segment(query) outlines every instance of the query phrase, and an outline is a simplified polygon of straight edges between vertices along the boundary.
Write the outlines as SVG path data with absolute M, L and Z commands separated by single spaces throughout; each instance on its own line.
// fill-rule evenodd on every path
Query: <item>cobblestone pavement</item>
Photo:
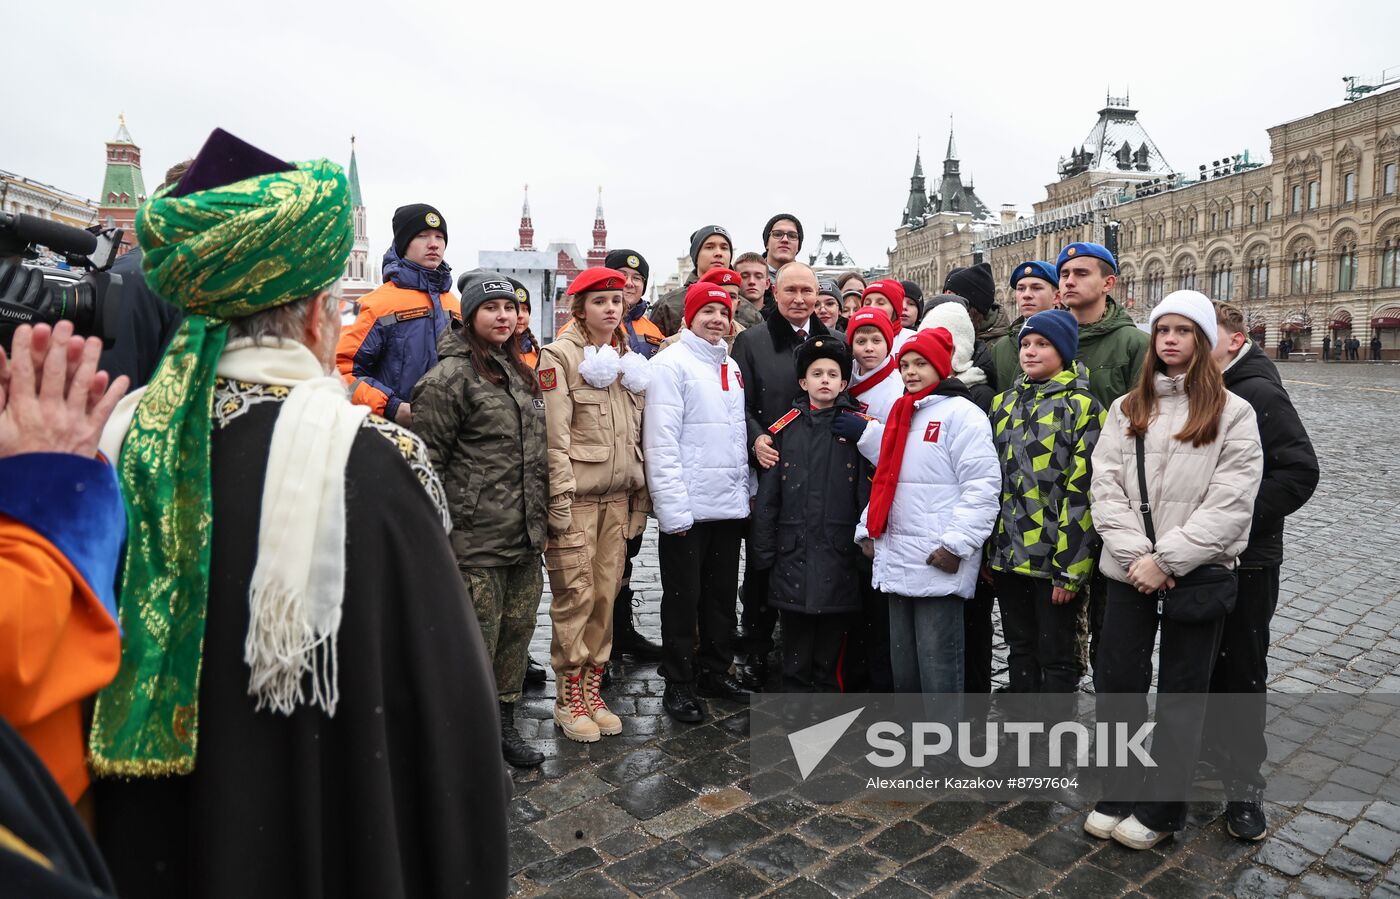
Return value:
M 710 700 L 711 715 L 703 725 L 677 725 L 661 709 L 662 684 L 653 667 L 620 661 L 607 699 L 626 724 L 623 735 L 585 746 L 565 740 L 550 720 L 553 686 L 527 694 L 518 716 L 522 730 L 549 758 L 536 772 L 518 773 L 510 816 L 513 887 L 518 896 L 604 897 L 649 894 L 673 896 L 1130 896 L 1400 896 L 1400 781 L 1392 777 L 1365 803 L 1266 804 L 1271 835 L 1248 845 L 1226 835 L 1219 806 L 1193 805 L 1189 827 L 1152 851 L 1135 852 L 1090 838 L 1080 830 L 1085 810 L 1045 801 L 1012 803 L 854 801 L 822 807 L 787 797 L 754 801 L 748 792 L 748 714 L 743 706 Z M 1281 366 L 1283 375 L 1322 459 L 1322 481 L 1312 502 L 1290 520 L 1280 603 L 1273 625 L 1270 680 L 1275 691 L 1400 692 L 1400 591 L 1395 570 L 1400 555 L 1400 366 L 1299 363 Z M 640 628 L 654 640 L 658 635 L 660 588 L 653 527 L 635 571 Z M 536 659 L 548 660 L 547 596 L 531 650 Z M 1004 683 L 1004 646 L 997 646 L 997 683 Z

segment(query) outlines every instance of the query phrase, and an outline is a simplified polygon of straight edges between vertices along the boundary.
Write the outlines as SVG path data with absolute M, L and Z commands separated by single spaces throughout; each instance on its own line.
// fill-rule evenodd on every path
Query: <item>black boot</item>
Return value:
M 529 745 L 520 735 L 514 723 L 514 703 L 500 702 L 499 708 L 501 731 L 501 744 L 503 756 L 506 762 L 515 767 L 528 768 L 539 766 L 544 761 L 544 755 Z
M 632 617 L 631 590 L 624 589 L 617 599 L 614 612 L 614 627 L 612 653 L 619 655 L 629 655 L 639 661 L 660 661 L 662 654 L 661 645 L 649 641 L 636 630 Z
M 698 723 L 704 719 L 704 710 L 691 685 L 686 683 L 675 683 L 667 682 L 663 695 L 663 708 L 671 718 L 684 723 Z
M 530 686 L 543 686 L 547 681 L 547 674 L 544 668 L 537 663 L 532 657 L 528 657 L 526 671 L 524 677 L 524 684 Z

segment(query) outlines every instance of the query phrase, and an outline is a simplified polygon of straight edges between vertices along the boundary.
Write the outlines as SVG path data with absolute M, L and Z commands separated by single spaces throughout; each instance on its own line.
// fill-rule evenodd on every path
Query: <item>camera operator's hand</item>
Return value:
M 102 429 L 130 382 L 124 375 L 108 386 L 109 375 L 96 369 L 103 342 L 96 337 L 85 340 L 73 336 L 73 324 L 65 319 L 52 328 L 47 325 L 23 326 L 16 330 L 12 343 L 13 359 L 0 350 L 0 458 L 32 452 L 71 453 L 90 457 L 95 455 Z

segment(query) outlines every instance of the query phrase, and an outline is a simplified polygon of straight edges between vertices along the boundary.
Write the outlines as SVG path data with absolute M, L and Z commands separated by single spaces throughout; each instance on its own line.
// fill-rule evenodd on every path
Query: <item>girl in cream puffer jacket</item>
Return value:
M 1092 457 L 1091 516 L 1104 545 L 1101 563 L 1109 584 L 1102 635 L 1094 669 L 1099 722 L 1139 729 L 1147 721 L 1147 693 L 1153 681 L 1153 648 L 1160 628 L 1161 648 L 1156 674 L 1159 698 L 1150 754 L 1155 765 L 1105 770 L 1104 795 L 1084 824 L 1087 833 L 1137 849 L 1151 848 L 1184 825 L 1187 797 L 1202 738 L 1205 702 L 1185 700 L 1186 695 L 1207 693 L 1225 622 L 1224 615 L 1200 621 L 1181 621 L 1171 610 L 1189 601 L 1191 586 L 1174 593 L 1177 582 L 1206 565 L 1232 570 L 1247 543 L 1262 472 L 1262 453 L 1255 415 L 1249 403 L 1226 391 L 1220 369 L 1210 355 L 1219 334 L 1211 300 L 1194 291 L 1177 291 L 1154 308 L 1150 321 L 1152 337 L 1136 388 L 1113 403 Z M 1132 429 L 1141 434 L 1147 497 L 1139 487 L 1137 442 Z M 1212 575 L 1224 591 L 1233 590 L 1232 576 L 1216 570 Z M 1147 536 L 1143 500 L 1148 501 L 1156 543 Z

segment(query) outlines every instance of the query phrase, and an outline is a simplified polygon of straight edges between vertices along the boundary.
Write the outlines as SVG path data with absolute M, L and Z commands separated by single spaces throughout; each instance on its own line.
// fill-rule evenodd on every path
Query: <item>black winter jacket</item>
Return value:
M 1264 455 L 1263 476 L 1256 500 L 1249 542 L 1240 559 L 1243 567 L 1275 566 L 1282 563 L 1284 519 L 1304 505 L 1311 497 L 1319 481 L 1319 465 L 1313 446 L 1272 361 L 1255 345 L 1247 344 L 1242 357 L 1224 373 L 1224 381 L 1229 390 L 1248 402 L 1255 411 Z
M 812 410 L 805 396 L 791 404 L 800 413 L 773 436 L 781 461 L 761 475 L 751 535 L 751 562 L 760 568 L 771 568 L 769 606 L 783 610 L 811 614 L 853 612 L 862 609 L 860 583 L 863 555 L 854 540 L 855 530 L 870 493 L 870 467 L 853 442 L 839 440 L 830 429 L 838 414 L 860 414 L 857 404 L 843 393 L 831 409 Z
M 736 337 L 731 352 L 742 373 L 747 411 L 748 438 L 751 460 L 753 443 L 774 422 L 792 408 L 794 400 L 803 393 L 798 384 L 794 351 L 797 345 L 796 333 L 791 325 L 779 314 L 773 314 L 764 324 L 747 329 Z M 828 335 L 828 331 L 813 314 L 806 325 L 807 336 Z

